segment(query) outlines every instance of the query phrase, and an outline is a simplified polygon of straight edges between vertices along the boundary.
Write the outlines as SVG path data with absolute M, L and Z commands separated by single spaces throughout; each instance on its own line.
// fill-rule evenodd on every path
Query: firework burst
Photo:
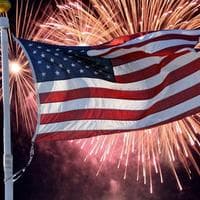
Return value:
M 42 4 L 38 4 L 36 11 L 33 4 L 24 0 L 22 1 L 16 0 L 16 30 L 14 32 L 16 37 L 22 37 L 28 39 L 43 41 L 54 44 L 77 45 L 95 45 L 103 43 L 120 36 L 143 31 L 147 31 L 163 29 L 193 29 L 200 28 L 200 4 L 196 1 L 178 0 L 180 1 L 170 0 L 114 0 L 90 0 L 89 6 L 84 4 L 80 1 L 75 2 L 64 0 L 57 1 L 57 11 L 51 11 L 47 21 L 41 23 L 38 27 L 36 23 L 38 14 Z M 200 114 L 197 114 L 188 118 L 155 128 L 131 133 L 119 134 L 108 136 L 99 136 L 94 138 L 75 141 L 86 154 L 85 160 L 95 157 L 99 158 L 100 164 L 97 176 L 103 168 L 105 163 L 110 162 L 114 162 L 118 168 L 124 167 L 124 179 L 126 179 L 128 167 L 131 159 L 135 160 L 137 164 L 136 178 L 138 181 L 142 177 L 145 184 L 149 182 L 150 188 L 150 192 L 153 192 L 152 175 L 154 171 L 160 176 L 160 181 L 163 182 L 163 177 L 161 161 L 169 165 L 176 179 L 179 189 L 183 190 L 176 171 L 176 161 L 182 164 L 191 179 L 191 166 L 193 166 L 200 175 L 199 167 L 191 152 L 196 152 L 199 156 L 199 148 L 200 144 L 198 138 L 200 131 Z M 10 67 L 10 76 L 11 104 L 15 114 L 17 127 L 19 122 L 24 124 L 28 131 L 32 133 L 35 126 L 37 107 L 34 88 L 31 73 L 26 59 L 20 48 L 16 45 L 11 36 L 11 31 L 9 31 L 10 47 L 9 51 Z M 44 9 L 48 9 L 47 5 Z
M 36 22 L 38 18 L 43 19 L 44 15 L 43 16 L 39 15 L 39 10 L 41 9 L 42 1 L 37 6 L 36 10 L 34 4 L 29 1 L 22 0 L 22 1 L 16 0 L 16 12 L 14 24 L 15 24 L 15 28 L 11 27 L 8 31 L 9 41 L 9 62 L 10 80 L 9 78 L 10 86 L 10 98 L 12 113 L 12 117 L 15 119 L 13 125 L 18 129 L 19 123 L 23 124 L 26 129 L 31 133 L 32 133 L 34 129 L 36 124 L 37 114 L 37 107 L 35 93 L 32 76 L 28 62 L 19 46 L 15 42 L 13 35 L 18 38 L 22 38 L 35 40 L 36 36 L 41 32 Z M 2 89 L 0 89 L 0 99 L 2 99 Z M 44 10 L 48 9 L 47 5 Z
M 172 0 L 137 0 L 113 0 L 90 0 L 89 7 L 79 1 L 74 2 L 65 0 L 57 1 L 57 10 L 49 18 L 46 23 L 40 25 L 44 33 L 48 33 L 44 40 L 52 44 L 79 45 L 95 45 L 103 43 L 120 36 L 139 32 L 166 29 L 195 29 L 200 28 L 200 5 L 198 1 L 178 0 L 180 1 Z M 176 165 L 176 161 L 182 164 L 191 179 L 191 166 L 193 166 L 200 175 L 199 167 L 191 152 L 196 152 L 199 156 L 199 148 L 200 144 L 198 138 L 200 131 L 200 113 L 194 116 L 188 117 L 178 121 L 154 128 L 131 133 L 119 134 L 108 136 L 100 136 L 89 139 L 77 140 L 75 143 L 80 145 L 81 150 L 86 152 L 85 160 L 94 156 L 99 158 L 100 165 L 97 176 L 106 162 L 116 162 L 118 168 L 124 165 L 124 179 L 126 179 L 128 166 L 131 158 L 136 160 L 137 166 L 136 179 L 138 180 L 142 177 L 145 185 L 149 181 L 151 194 L 153 192 L 152 175 L 154 170 L 160 177 L 160 181 L 163 182 L 163 175 L 161 167 L 161 161 L 166 163 L 171 169 L 177 181 L 178 188 L 182 191 L 182 186 L 177 174 Z M 43 40 L 42 34 L 36 39 Z

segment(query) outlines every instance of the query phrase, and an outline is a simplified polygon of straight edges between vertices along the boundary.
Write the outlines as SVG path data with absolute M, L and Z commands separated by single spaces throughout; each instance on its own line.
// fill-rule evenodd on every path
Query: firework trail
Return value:
M 90 0 L 89 6 L 84 4 L 80 1 L 73 2 L 65 0 L 61 0 L 57 2 L 57 9 L 49 18 L 46 23 L 39 25 L 42 28 L 41 35 L 38 35 L 38 40 L 43 40 L 43 33 L 48 33 L 45 38 L 45 41 L 52 44 L 79 45 L 95 45 L 103 43 L 120 36 L 139 32 L 166 29 L 195 29 L 200 28 L 200 4 L 198 1 L 176 0 L 115 0 Z M 150 192 L 153 193 L 152 175 L 155 171 L 160 177 L 160 181 L 163 182 L 163 175 L 161 165 L 161 161 L 169 166 L 177 181 L 178 188 L 182 191 L 182 186 L 178 176 L 176 168 L 177 162 L 182 164 L 191 179 L 191 165 L 195 168 L 198 174 L 200 174 L 199 167 L 191 152 L 195 152 L 199 155 L 199 148 L 200 144 L 198 139 L 200 131 L 200 113 L 194 116 L 188 117 L 181 120 L 158 127 L 142 131 L 137 131 L 133 133 L 118 134 L 109 136 L 101 136 L 89 139 L 75 141 L 86 154 L 85 160 L 94 156 L 99 158 L 100 165 L 97 176 L 106 162 L 112 162 L 117 163 L 118 168 L 124 165 L 124 180 L 127 176 L 128 165 L 131 159 L 135 159 L 137 164 L 136 180 L 138 180 L 142 177 L 145 185 L 149 181 Z
M 173 29 L 177 28 L 186 29 L 193 29 L 200 28 L 200 6 L 198 1 L 176 0 L 114 0 L 106 0 L 90 0 L 89 6 L 84 4 L 80 1 L 75 2 L 64 0 L 57 1 L 57 10 L 49 12 L 50 16 L 45 22 L 41 22 L 39 27 L 36 22 L 39 17 L 43 19 L 46 16 L 39 16 L 39 11 L 42 4 L 37 5 L 37 9 L 28 1 L 22 1 L 16 0 L 16 29 L 14 32 L 16 37 L 21 37 L 28 39 L 43 41 L 54 44 L 77 45 L 94 45 L 103 43 L 119 36 L 136 33 L 137 32 L 164 29 Z M 153 192 L 152 179 L 152 175 L 154 171 L 160 176 L 160 181 L 163 182 L 163 175 L 161 165 L 161 161 L 169 165 L 177 181 L 178 186 L 181 191 L 182 187 L 176 171 L 176 163 L 177 159 L 182 165 L 191 179 L 191 164 L 200 175 L 199 167 L 192 154 L 193 151 L 199 155 L 199 142 L 198 135 L 200 131 L 200 114 L 198 114 L 179 121 L 151 129 L 129 133 L 106 136 L 101 136 L 89 139 L 79 140 L 75 141 L 86 154 L 85 160 L 96 156 L 100 161 L 100 165 L 97 174 L 102 170 L 106 162 L 112 162 L 116 163 L 118 168 L 124 166 L 124 179 L 126 179 L 128 167 L 131 159 L 137 164 L 137 169 L 136 176 L 138 181 L 142 177 L 145 184 L 149 182 L 150 188 L 150 192 Z M 32 133 L 35 128 L 37 107 L 32 77 L 28 65 L 28 63 L 22 52 L 12 39 L 10 30 L 9 34 L 10 44 L 10 75 L 11 101 L 12 109 L 15 113 L 16 125 L 23 122 L 28 132 Z M 48 9 L 47 5 L 44 9 Z
M 15 24 L 15 28 L 11 27 L 8 31 L 9 41 L 9 53 L 10 87 L 10 99 L 12 112 L 15 123 L 11 124 L 18 128 L 19 124 L 23 124 L 26 129 L 31 133 L 32 133 L 34 129 L 36 124 L 37 112 L 37 106 L 32 76 L 28 62 L 22 51 L 19 47 L 14 40 L 13 35 L 18 38 L 22 38 L 35 40 L 35 39 L 40 32 L 40 30 L 36 22 L 38 18 L 43 19 L 44 15 L 39 14 L 39 9 L 40 11 L 42 5 L 42 1 L 37 5 L 37 9 L 31 1 L 21 0 L 22 1 L 17 0 L 16 3 L 15 21 L 12 23 Z M 2 99 L 2 89 L 0 89 L 0 99 Z M 48 9 L 48 5 L 45 8 L 46 11 Z

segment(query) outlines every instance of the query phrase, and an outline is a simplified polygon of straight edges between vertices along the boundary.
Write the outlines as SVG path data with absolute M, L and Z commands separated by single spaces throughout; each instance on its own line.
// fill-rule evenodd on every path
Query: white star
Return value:
M 46 49 L 47 52 L 51 52 L 51 50 L 50 49 Z
M 110 68 L 107 66 L 104 67 L 106 70 Z
M 82 63 L 82 61 L 80 60 L 76 61 L 79 63 Z
M 64 66 L 62 64 L 58 64 L 60 65 L 58 66 L 62 68 Z
M 55 73 L 57 76 L 61 74 L 59 73 L 61 72 L 57 71 Z
M 71 74 L 70 73 L 72 72 L 68 69 L 67 68 L 67 73 Z
M 74 58 L 72 56 L 68 56 L 70 58 Z
M 45 55 L 44 52 L 43 54 L 42 52 L 41 57 L 43 57 L 44 59 Z
M 39 49 L 43 48 L 41 46 L 37 46 L 38 50 Z
M 46 75 L 46 73 L 44 72 L 42 72 L 42 76 L 45 77 Z
M 73 63 L 70 65 L 73 67 L 77 66 Z
M 50 69 L 50 66 L 48 65 L 45 67 L 48 69 Z
M 109 75 L 107 75 L 107 78 L 110 79 L 112 77 Z
M 41 64 L 43 62 L 39 60 L 38 63 L 39 64 Z
M 59 56 L 59 54 L 57 53 L 53 54 L 56 56 Z
M 81 72 L 79 73 L 84 73 L 84 70 L 82 69 L 78 70 Z
M 87 65 L 84 67 L 88 69 L 91 67 Z
M 98 72 L 96 71 L 93 73 L 96 75 L 98 75 Z
M 72 51 L 73 50 L 68 50 L 68 53 L 71 53 Z
M 86 51 L 85 50 L 81 50 L 82 53 Z
M 56 51 L 60 51 L 59 47 L 58 49 L 57 47 Z
M 49 60 L 52 62 L 54 62 L 54 59 L 52 58 Z
M 65 57 L 64 56 L 63 60 L 66 61 L 69 59 Z
M 28 46 L 30 47 L 34 45 L 32 44 L 31 42 Z
M 35 50 L 34 49 L 33 54 L 36 54 L 38 52 Z

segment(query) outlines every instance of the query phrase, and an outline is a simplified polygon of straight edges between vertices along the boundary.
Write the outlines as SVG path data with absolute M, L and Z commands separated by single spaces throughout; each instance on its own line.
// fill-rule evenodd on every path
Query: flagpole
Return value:
M 10 120 L 10 116 L 9 85 L 9 72 L 8 51 L 8 39 L 7 30 L 9 27 L 9 21 L 7 17 L 0 17 L 1 42 L 1 46 L 2 66 L 2 78 L 3 100 L 3 137 L 4 149 L 3 160 L 4 172 L 5 200 L 13 200 L 13 160 L 11 146 L 11 135 Z M 0 0 L 0 13 L 2 13 L 7 12 L 10 8 L 10 2 L 6 0 Z

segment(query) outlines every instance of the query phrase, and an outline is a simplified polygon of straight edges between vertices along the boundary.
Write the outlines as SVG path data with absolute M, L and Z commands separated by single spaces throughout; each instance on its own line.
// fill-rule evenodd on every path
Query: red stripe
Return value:
M 53 123 L 66 121 L 73 120 L 84 120 L 91 119 L 96 120 L 94 119 L 101 120 L 99 119 L 110 120 L 138 120 L 148 116 L 154 113 L 162 111 L 186 101 L 194 97 L 199 95 L 200 87 L 200 83 L 192 87 L 177 94 L 171 96 L 165 99 L 155 103 L 155 104 L 148 109 L 146 110 L 137 110 L 133 111 L 129 110 L 122 110 L 100 109 L 85 109 L 72 111 L 62 112 L 64 113 L 43 114 L 41 115 L 41 119 L 40 123 L 43 124 Z
M 122 83 L 136 82 L 137 81 L 144 80 L 151 77 L 156 75 L 156 74 L 160 73 L 160 70 L 168 64 L 177 58 L 185 54 L 185 52 L 181 52 L 179 53 L 173 54 L 164 58 L 163 59 L 160 63 L 149 66 L 147 68 L 134 72 L 122 75 L 117 75 L 116 77 L 116 81 Z
M 54 132 L 48 133 L 38 134 L 36 138 L 36 142 L 52 141 L 59 140 L 71 140 L 76 139 L 87 138 L 96 136 L 101 135 L 106 135 L 111 134 L 132 132 L 136 130 L 136 129 L 134 130 L 101 130 L 83 131 L 72 131 Z M 179 120 L 183 118 L 194 114 L 200 112 L 200 107 L 194 109 L 184 113 L 180 115 L 165 121 L 159 123 L 155 125 L 146 128 L 150 128 L 168 123 L 170 122 Z M 144 128 L 140 129 L 143 130 Z
M 104 49 L 112 47 L 118 45 L 120 45 L 130 40 L 135 39 L 146 34 L 154 32 L 158 32 L 156 31 L 151 31 L 149 32 L 139 32 L 132 35 L 129 35 L 121 36 L 110 41 L 106 43 L 104 43 L 100 45 L 94 46 L 94 48 L 98 50 L 99 49 Z
M 154 53 L 147 53 L 143 51 L 139 51 L 130 53 L 120 56 L 116 58 L 111 59 L 112 64 L 114 67 L 117 66 L 121 65 L 141 59 L 154 56 L 168 56 L 172 55 L 177 51 L 184 48 L 192 48 L 195 46 L 191 45 L 179 45 L 181 46 L 171 47 L 167 48 Z M 189 51 L 184 51 L 183 54 Z
M 181 68 L 169 73 L 163 82 L 155 87 L 150 89 L 138 91 L 124 91 L 108 89 L 100 88 L 83 88 L 67 91 L 52 92 L 40 94 L 40 104 L 47 103 L 60 102 L 65 101 L 82 98 L 106 98 L 125 99 L 142 100 L 154 97 L 156 95 L 162 90 L 169 85 L 174 83 L 179 80 L 199 70 L 200 70 L 199 59 L 196 60 L 186 65 Z
M 96 50 L 97 49 L 104 49 L 119 45 L 120 45 L 128 41 L 139 38 L 140 37 L 151 33 L 158 32 L 160 31 L 150 31 L 148 32 L 139 32 L 131 35 L 121 36 L 110 41 L 106 43 L 100 45 L 94 46 Z M 161 38 L 175 39 L 179 39 L 179 38 L 187 40 L 191 40 L 198 41 L 198 39 L 199 35 L 188 35 L 178 34 L 174 34 L 170 33 L 172 34 L 162 35 L 155 38 L 150 38 L 150 39 L 144 42 L 148 42 L 146 43 L 152 42 L 153 39 L 156 40 L 164 40 Z M 143 42 L 139 43 L 139 44 L 143 43 Z

